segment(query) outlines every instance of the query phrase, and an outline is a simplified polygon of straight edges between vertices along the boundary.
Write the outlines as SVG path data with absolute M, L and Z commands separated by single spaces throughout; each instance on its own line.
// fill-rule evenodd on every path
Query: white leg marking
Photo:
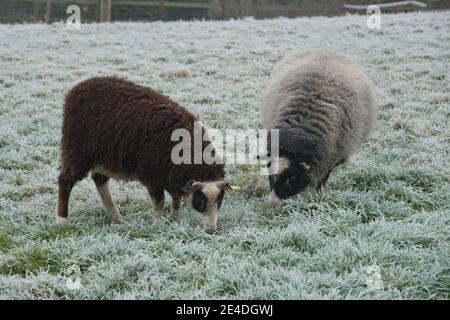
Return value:
M 153 203 L 155 207 L 155 213 L 152 219 L 154 225 L 159 225 L 161 220 L 161 216 L 163 215 L 164 209 L 164 205 L 165 201 L 163 196 L 159 202 L 157 202 L 155 197 L 151 194 L 151 198 Z
M 61 217 L 57 215 L 56 218 L 56 223 L 59 225 L 63 225 L 68 223 L 68 218 L 64 217 Z
M 161 214 L 157 214 L 159 213 L 155 214 L 152 218 L 153 223 L 156 227 L 157 226 L 160 224 L 161 218 Z
M 158 204 L 156 208 L 155 213 L 152 219 L 154 225 L 159 225 L 160 223 L 164 208 L 164 201 L 161 202 L 163 203 Z
M 117 207 L 111 195 L 109 188 L 109 181 L 107 182 L 101 186 L 97 187 L 98 192 L 100 195 L 103 204 L 108 214 L 113 218 L 117 219 L 121 217 L 121 216 Z
M 179 216 L 180 208 L 180 198 L 172 198 L 172 203 L 171 214 L 174 216 Z

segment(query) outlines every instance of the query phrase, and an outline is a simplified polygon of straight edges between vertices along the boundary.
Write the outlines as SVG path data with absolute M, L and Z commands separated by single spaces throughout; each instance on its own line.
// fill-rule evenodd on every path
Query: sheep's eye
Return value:
M 196 190 L 198 191 L 195 191 L 193 196 L 192 205 L 194 209 L 200 212 L 205 212 L 207 208 L 207 200 L 205 196 L 201 190 Z

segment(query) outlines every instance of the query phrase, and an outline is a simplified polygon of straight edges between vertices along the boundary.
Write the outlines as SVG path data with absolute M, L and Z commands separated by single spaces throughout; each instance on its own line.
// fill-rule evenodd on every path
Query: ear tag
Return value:
M 233 192 L 240 189 L 239 188 L 238 186 L 232 186 L 231 184 L 227 183 L 225 185 L 225 190 L 229 192 Z

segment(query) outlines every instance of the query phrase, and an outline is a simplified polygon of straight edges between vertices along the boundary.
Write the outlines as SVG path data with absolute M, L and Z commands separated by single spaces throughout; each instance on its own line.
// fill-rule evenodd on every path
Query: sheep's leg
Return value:
M 58 178 L 59 191 L 58 192 L 58 202 L 56 218 L 56 223 L 61 224 L 67 222 L 68 218 L 68 206 L 70 194 L 75 184 L 86 176 L 92 167 L 90 159 L 84 153 L 80 152 L 80 148 L 74 144 L 68 147 L 63 142 L 68 139 L 63 136 L 61 144 L 60 167 L 60 174 Z
M 180 205 L 181 200 L 179 196 L 172 196 L 172 212 L 171 212 L 173 216 L 177 216 L 179 215 Z
M 342 159 L 340 160 L 336 163 L 334 167 L 335 167 L 335 168 L 348 162 L 348 159 Z
M 121 217 L 120 213 L 114 201 L 110 192 L 109 186 L 109 182 L 110 178 L 98 173 L 93 173 L 92 177 L 94 181 L 98 192 L 101 198 L 103 204 L 108 214 L 111 218 L 118 219 Z
M 324 187 L 332 171 L 332 169 L 330 169 L 324 176 L 319 179 L 316 188 L 316 190 L 319 191 Z
M 329 170 L 326 175 L 325 175 L 321 178 L 319 180 L 317 184 L 316 188 L 318 191 L 322 189 L 325 185 L 333 169 L 347 162 L 349 160 L 347 159 L 341 159 L 341 160 L 337 162 L 334 166 L 334 168 Z
M 63 175 L 59 175 L 58 180 L 59 187 L 58 194 L 58 202 L 56 218 L 56 223 L 61 224 L 66 223 L 68 219 L 68 206 L 70 194 L 76 182 L 65 178 Z
M 161 217 L 163 213 L 164 205 L 164 189 L 152 190 L 148 189 L 153 203 L 155 207 L 155 214 L 153 218 L 153 223 L 156 225 L 160 223 Z

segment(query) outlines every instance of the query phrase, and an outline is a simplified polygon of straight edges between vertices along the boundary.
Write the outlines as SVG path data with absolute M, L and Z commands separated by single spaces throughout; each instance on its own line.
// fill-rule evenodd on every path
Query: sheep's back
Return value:
M 289 118 L 289 122 L 300 127 L 306 132 L 322 135 L 323 140 L 329 144 L 329 150 L 336 157 L 341 157 L 345 158 L 357 150 L 360 144 L 367 138 L 375 123 L 376 113 L 374 87 L 355 62 L 347 56 L 334 50 L 320 49 L 308 49 L 288 55 L 280 61 L 274 69 L 266 85 L 264 95 L 263 120 L 266 128 L 271 129 L 279 126 L 280 122 Z
M 112 77 L 99 77 L 86 80 L 74 87 L 66 96 L 64 110 L 62 148 L 77 148 L 79 152 L 85 154 L 95 164 L 100 164 L 112 171 L 136 173 L 142 167 L 165 167 L 161 164 L 169 162 L 173 143 L 170 139 L 173 130 L 177 128 L 184 128 L 191 129 L 195 120 L 192 114 L 166 97 L 149 88 L 140 86 L 131 82 L 121 79 Z

